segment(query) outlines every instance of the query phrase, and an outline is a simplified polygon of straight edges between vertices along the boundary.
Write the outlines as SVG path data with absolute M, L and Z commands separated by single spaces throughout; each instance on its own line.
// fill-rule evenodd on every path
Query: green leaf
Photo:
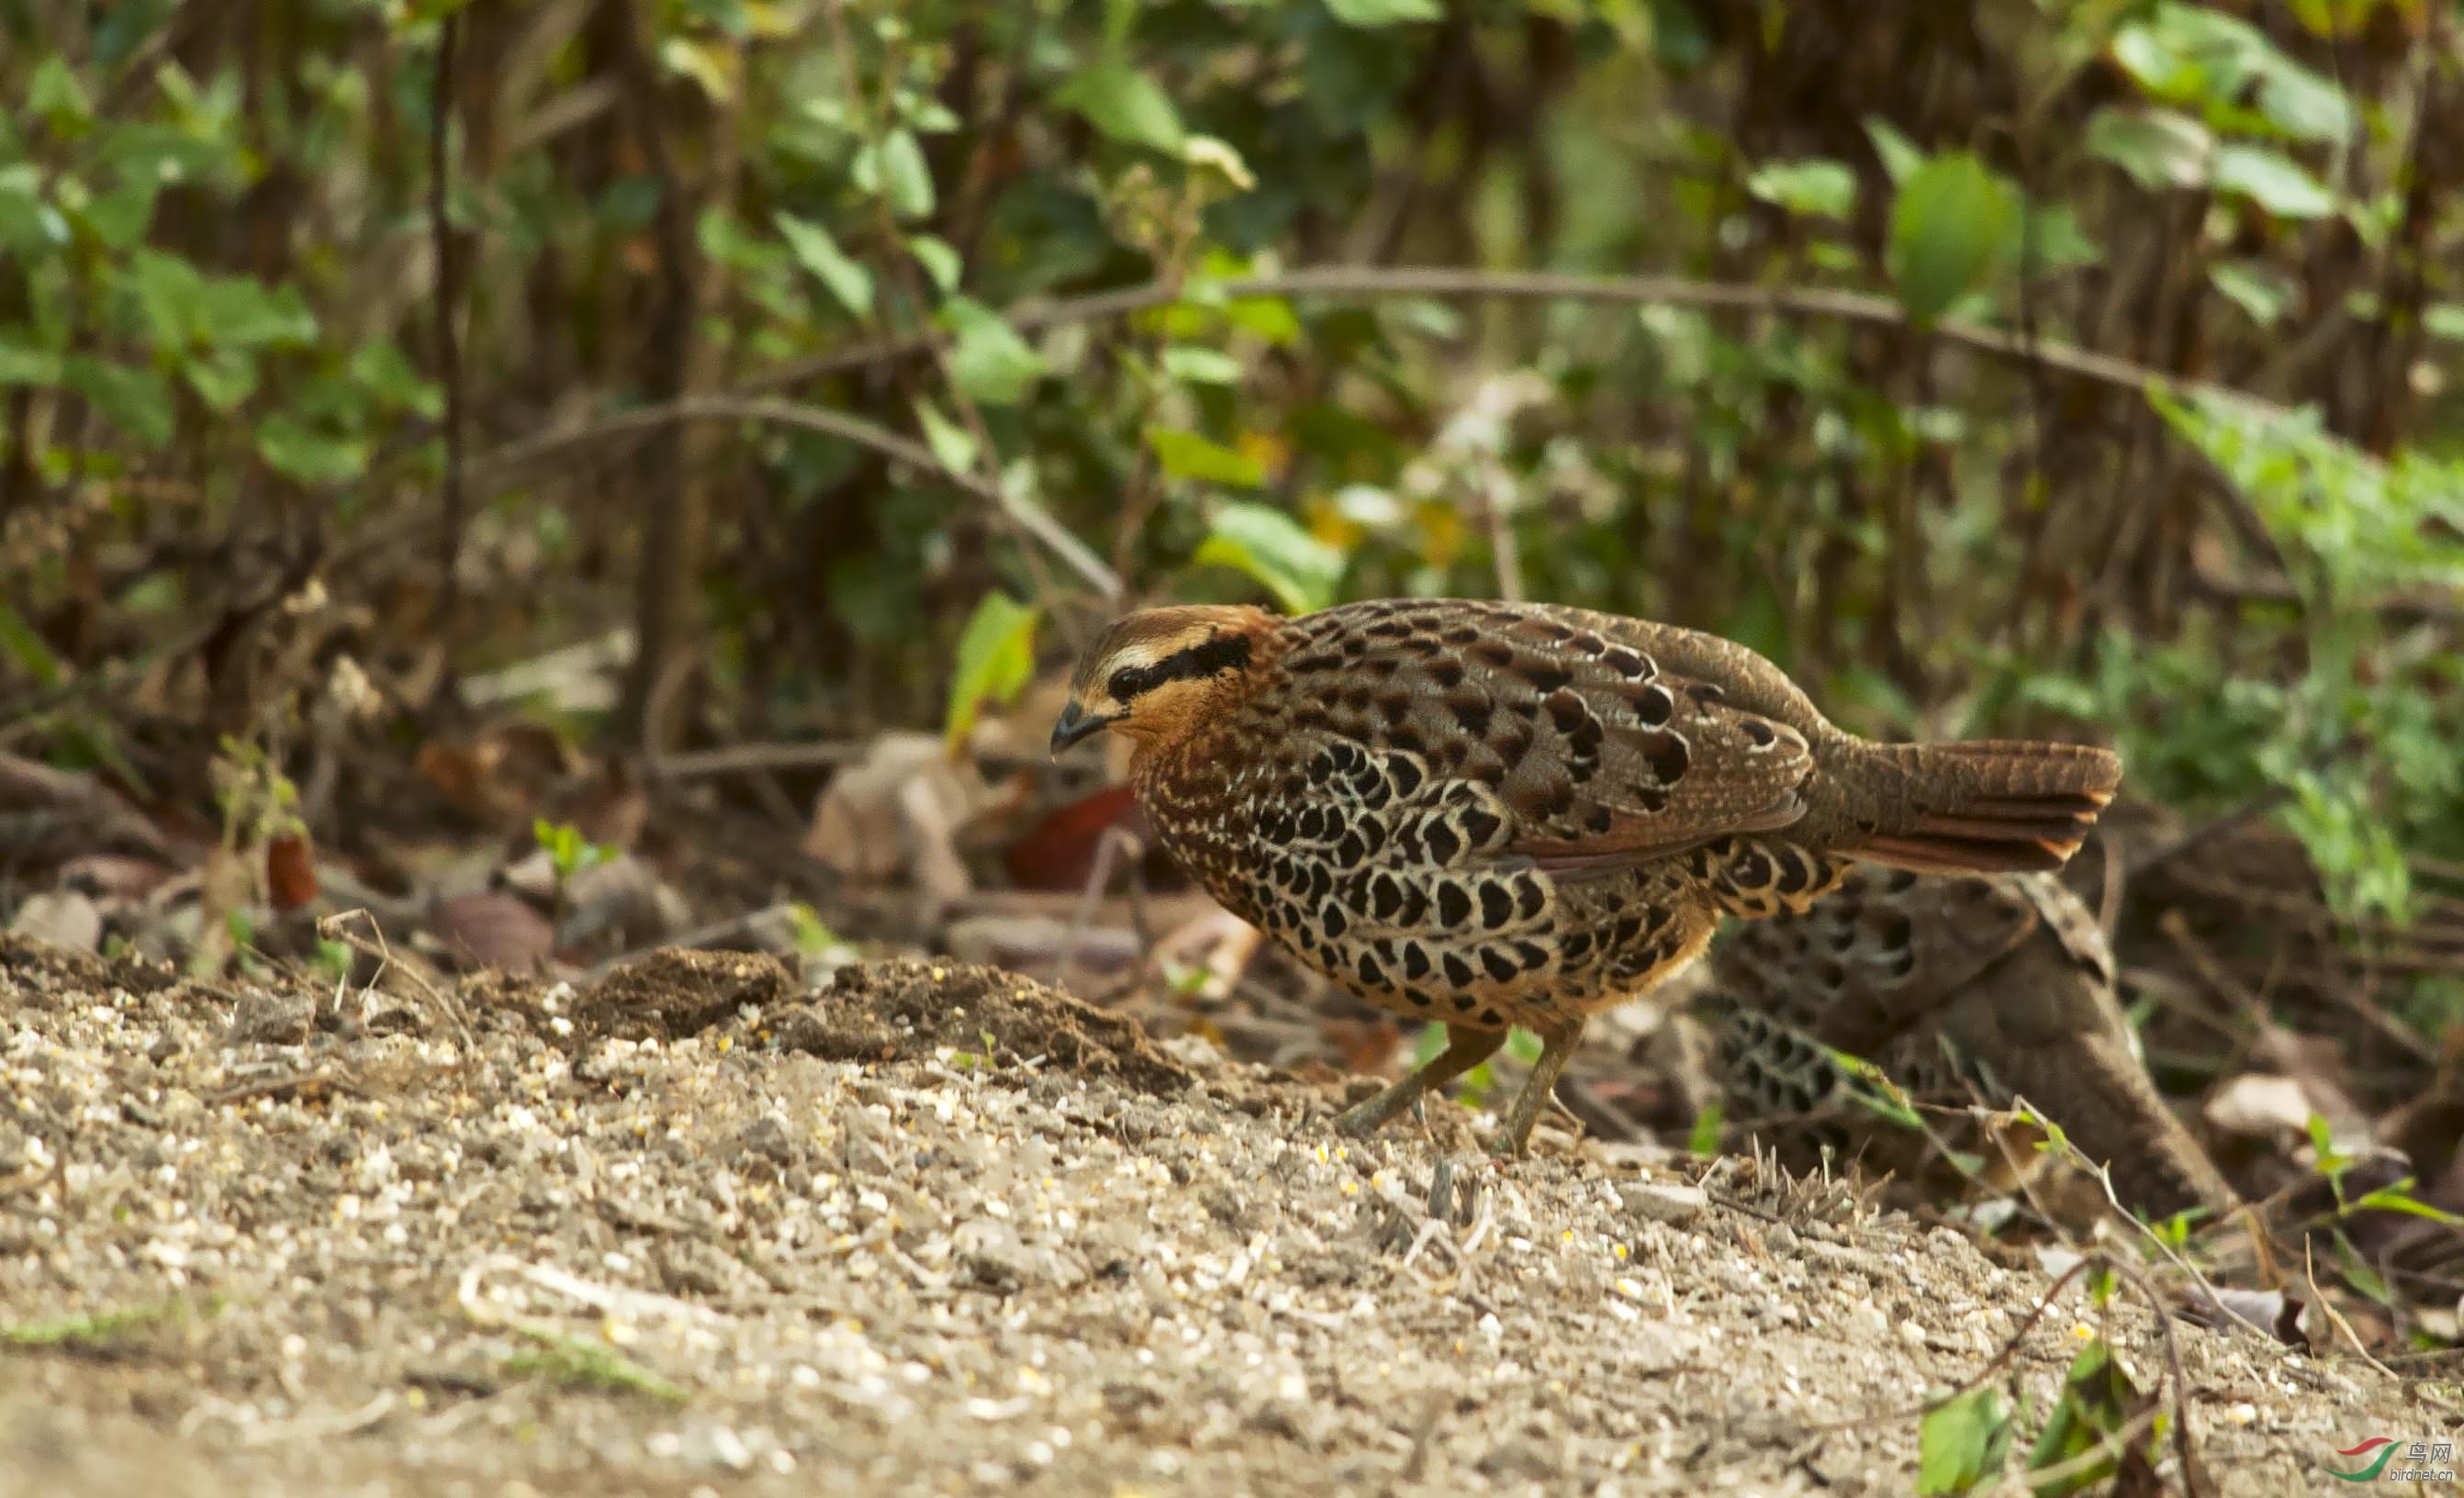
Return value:
M 83 208 L 81 218 L 94 236 L 108 249 L 126 252 L 142 242 L 150 224 L 161 183 L 150 171 L 124 172 L 121 181 L 110 190 L 94 195 Z
M 903 128 L 892 130 L 876 143 L 867 145 L 854 162 L 850 176 L 861 189 L 883 196 L 895 216 L 908 220 L 931 215 L 936 200 L 929 166 L 914 134 Z
M 874 286 L 871 274 L 865 266 L 844 253 L 828 231 L 819 224 L 781 209 L 773 217 L 797 261 L 817 277 L 842 306 L 858 319 L 869 317 L 873 305 Z
M 1749 176 L 1745 185 L 1749 194 L 1799 215 L 1847 220 L 1855 206 L 1857 179 L 1849 165 L 1835 160 L 1817 158 L 1793 162 L 1774 162 L 1759 165 Z
M 347 366 L 351 381 L 375 396 L 382 408 L 406 410 L 432 420 L 443 414 L 443 393 L 438 384 L 423 377 L 392 340 L 380 336 L 361 344 L 351 355 Z
M 2062 1392 L 2026 1459 L 2027 1469 L 2035 1473 L 2079 1461 L 2079 1466 L 2063 1479 L 2033 1479 L 2029 1485 L 2038 1498 L 2059 1498 L 2093 1487 L 2126 1465 L 2136 1475 L 2125 1471 L 2120 1486 L 2128 1491 L 2155 1491 L 2153 1472 L 2147 1469 L 2147 1437 L 2134 1447 L 2114 1441 L 2134 1421 L 2149 1400 L 2101 1337 L 2082 1348 L 2065 1377 Z
M 1343 24 L 1358 28 L 1376 28 L 1411 22 L 1442 20 L 1443 12 L 1437 0 L 1326 0 L 1329 11 Z
M 2086 123 L 2084 140 L 2089 151 L 2123 169 L 2143 187 L 2152 191 L 2169 188 L 2195 187 L 2205 182 L 2215 142 L 2209 129 L 2195 119 L 2174 110 L 2156 108 L 2136 110 L 2106 106 L 2096 111 Z
M 0 598 L 0 650 L 19 663 L 41 688 L 56 687 L 64 678 L 65 673 L 57 655 L 41 637 L 4 598 Z
M 1919 325 L 1929 323 L 1967 294 L 1981 287 L 2013 244 L 2017 213 L 2011 194 L 1971 153 L 1956 152 L 1935 157 L 1910 175 L 1901 188 L 1892 212 L 1890 256 L 1903 305 Z
M 1149 426 L 1145 435 L 1166 473 L 1173 477 L 1253 489 L 1264 484 L 1265 476 L 1263 465 L 1256 460 L 1193 431 Z
M 2208 91 L 2209 79 L 2197 62 L 2175 48 L 2169 38 L 2153 26 L 2134 23 L 2117 32 L 2110 45 L 2110 56 L 2149 94 L 2167 99 L 2191 100 Z
M 960 475 L 973 472 L 978 446 L 972 434 L 946 417 L 929 398 L 919 397 L 914 404 L 919 425 L 924 434 L 928 448 L 944 469 Z
M 2422 314 L 2423 326 L 2432 338 L 2454 341 L 2464 341 L 2464 301 L 2448 300 L 2431 303 L 2425 307 Z
M 198 310 L 204 323 L 198 331 L 207 342 L 224 346 L 305 347 L 317 341 L 318 321 L 294 285 L 271 288 L 248 276 L 226 276 L 209 279 L 201 284 Z
M 1876 151 L 1878 157 L 1895 187 L 1902 187 L 1926 161 L 1926 155 L 1899 129 L 1879 116 L 1869 116 L 1862 121 L 1863 127 Z
M 32 259 L 68 243 L 72 235 L 65 218 L 42 197 L 40 174 L 31 162 L 21 162 L 0 167 L 0 247 Z
M 984 700 L 1010 701 L 1023 689 L 1033 674 L 1033 641 L 1041 611 L 996 590 L 986 595 L 969 619 L 960 638 L 946 718 L 945 744 L 954 756 L 963 748 Z
M 255 359 L 244 349 L 212 349 L 183 361 L 180 371 L 184 380 L 208 407 L 219 413 L 230 413 L 256 390 L 259 372 Z
M 1184 126 L 1169 96 L 1147 74 L 1125 62 L 1110 59 L 1082 69 L 1056 91 L 1052 102 L 1078 113 L 1100 132 L 1115 140 L 1177 155 L 1185 138 Z
M 2286 135 L 2298 140 L 2324 143 L 2340 142 L 2350 138 L 2355 128 L 2355 116 L 2344 92 L 2334 83 L 2285 58 L 2285 66 L 2272 69 L 2259 90 L 2258 106 L 2267 120 Z
M 1922 1420 L 1916 1492 L 1923 1496 L 1966 1494 L 1999 1475 L 2011 1443 L 2013 1425 L 1997 1393 L 1988 1386 L 1968 1391 L 1927 1412 Z
M 1162 364 L 1166 373 L 1174 378 L 1193 383 L 1230 386 L 1239 385 L 1243 371 L 1238 360 L 1217 350 L 1192 344 L 1172 344 L 1163 349 Z
M 2407 1189 L 2386 1188 L 2366 1193 L 2352 1203 L 2352 1210 L 2376 1209 L 2420 1217 L 2453 1226 L 2464 1225 L 2464 1218 L 2419 1200 Z
M 1271 591 L 1288 613 L 1301 614 L 1323 608 L 1331 602 L 1346 562 L 1341 552 L 1311 535 L 1284 512 L 1262 505 L 1243 502 L 1224 505 L 1215 518 L 1211 533 L 1193 557 L 1199 565 L 1224 565 L 1243 572 Z
M 1697 1114 L 1689 1131 L 1687 1152 L 1695 1157 L 1707 1158 L 1719 1156 L 1725 1126 L 1725 1106 L 1714 1098 Z
M 365 470 L 368 453 L 367 442 L 320 432 L 286 412 L 274 412 L 257 423 L 254 435 L 257 452 L 273 469 L 305 484 L 326 485 L 343 483 L 358 478 Z
M 106 421 L 144 448 L 157 449 L 167 443 L 173 434 L 175 418 L 170 388 L 163 377 L 150 367 L 121 365 L 91 356 L 72 354 L 63 360 L 63 384 L 86 398 Z
M 130 260 L 129 277 L 156 347 L 173 353 L 185 352 L 201 331 L 205 280 L 186 259 L 150 250 L 140 250 Z
M 1290 347 L 1301 341 L 1306 332 L 1287 299 L 1267 297 L 1237 299 L 1225 303 L 1221 310 L 1226 322 L 1274 346 Z
M 2272 327 L 2296 301 L 2299 291 L 2284 275 L 2260 261 L 2245 260 L 2219 263 L 2210 270 L 2210 280 L 2216 290 L 2239 306 L 2258 327 Z
M 907 237 L 906 244 L 909 252 L 926 271 L 937 289 L 945 296 L 956 291 L 963 275 L 963 265 L 957 251 L 944 240 L 931 234 L 917 234 Z
M 2267 147 L 2237 143 L 2224 146 L 2216 154 L 2211 178 L 2216 190 L 2244 196 L 2271 214 L 2285 218 L 2307 219 L 2325 217 L 2335 210 L 2335 199 L 2326 187 L 2301 165 L 2280 151 Z
M 1045 361 L 1005 319 L 985 305 L 964 297 L 953 297 L 945 302 L 938 319 L 956 335 L 949 360 L 951 377 L 961 392 L 973 400 L 990 405 L 1014 405 L 1023 398 L 1035 382 L 1050 370 Z
M 54 54 L 37 66 L 27 85 L 26 106 L 43 118 L 54 137 L 71 139 L 83 135 L 93 122 L 91 100 L 84 87 L 63 56 Z
M 34 345 L 0 336 L 0 386 L 27 386 L 49 387 L 60 385 L 63 375 L 63 362 L 60 355 Z

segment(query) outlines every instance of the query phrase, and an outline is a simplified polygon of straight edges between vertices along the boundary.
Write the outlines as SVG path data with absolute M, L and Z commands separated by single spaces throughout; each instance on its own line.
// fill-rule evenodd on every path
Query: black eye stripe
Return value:
M 1246 669 L 1251 651 L 1249 637 L 1236 634 L 1216 637 L 1148 665 L 1117 669 L 1107 679 L 1107 691 L 1116 701 L 1127 702 L 1155 690 L 1168 681 L 1210 676 L 1224 671 Z

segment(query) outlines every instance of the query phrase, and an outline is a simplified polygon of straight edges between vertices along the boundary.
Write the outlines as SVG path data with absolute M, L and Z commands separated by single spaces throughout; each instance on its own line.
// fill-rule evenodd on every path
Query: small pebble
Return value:
M 1617 1192 L 1627 1211 L 1646 1221 L 1673 1224 L 1687 1223 L 1701 1216 L 1708 1207 L 1707 1194 L 1699 1187 L 1646 1181 L 1620 1183 Z

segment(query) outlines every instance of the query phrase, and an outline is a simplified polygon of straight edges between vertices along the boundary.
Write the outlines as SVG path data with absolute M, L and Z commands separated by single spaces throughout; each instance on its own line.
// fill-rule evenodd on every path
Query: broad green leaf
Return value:
M 1747 190 L 1754 196 L 1800 215 L 1847 220 L 1855 206 L 1857 180 L 1849 165 L 1835 160 L 1817 158 L 1793 162 L 1770 162 L 1757 166 L 1747 178 Z
M 2052 1481 L 2035 1480 L 2029 1485 L 2037 1498 L 2061 1498 L 2101 1484 L 2124 1460 L 2136 1466 L 2145 1465 L 2145 1436 L 2137 1451 L 2124 1446 L 2119 1461 L 2110 1443 L 2133 1422 L 2147 1398 L 2115 1357 L 2109 1346 L 2100 1337 L 2081 1349 L 2066 1376 L 2062 1392 L 2026 1459 L 2027 1469 L 2036 1473 L 2079 1460 L 2080 1465 L 2066 1477 Z M 2106 1454 L 2091 1457 L 2102 1447 Z
M 73 354 L 64 359 L 63 384 L 86 398 L 105 420 L 143 447 L 154 450 L 167 443 L 174 432 L 175 419 L 170 387 L 153 368 L 119 364 L 91 356 Z
M 0 167 L 0 249 L 30 259 L 41 256 L 70 241 L 70 228 L 61 214 L 42 198 L 40 174 L 31 162 L 21 162 Z
M 93 235 L 108 249 L 125 252 L 143 241 L 151 220 L 160 185 L 153 173 L 124 171 L 121 182 L 108 191 L 94 195 L 82 209 L 81 218 Z
M 1441 20 L 1444 12 L 1436 0 L 1326 0 L 1329 12 L 1346 25 L 1361 28 L 1376 28 L 1410 22 Z
M 60 355 L 34 345 L 0 336 L 0 386 L 55 386 L 62 382 L 63 361 Z
M 1214 349 L 1189 344 L 1173 344 L 1165 348 L 1162 355 L 1162 363 L 1166 373 L 1177 379 L 1195 383 L 1231 386 L 1239 384 L 1243 374 L 1241 363 L 1230 356 Z
M 5 599 L 0 596 L 0 650 L 18 662 L 40 687 L 55 687 L 64 679 L 65 673 L 57 655 L 41 637 Z
M 2257 94 L 2260 111 L 2273 125 L 2294 139 L 2322 143 L 2340 142 L 2349 138 L 2355 129 L 2355 115 L 2343 91 L 2334 83 L 2288 60 L 2286 67 L 2272 69 Z
M 1125 62 L 1110 59 L 1084 68 L 1057 89 L 1052 101 L 1080 114 L 1100 132 L 1115 140 L 1178 155 L 1186 134 L 1178 114 L 1168 95 L 1147 74 Z
M 1902 302 L 1915 322 L 1930 323 L 1961 297 L 1981 286 L 2013 245 L 2017 213 L 2011 195 L 1971 153 L 1954 152 L 1933 158 L 1913 173 L 1902 187 L 1892 212 L 1890 257 Z
M 324 485 L 343 483 L 359 477 L 365 470 L 369 446 L 362 440 L 320 432 L 285 412 L 275 412 L 262 419 L 255 428 L 256 451 L 273 469 L 303 483 Z
M 1243 502 L 1224 505 L 1215 518 L 1211 533 L 1193 559 L 1199 565 L 1224 565 L 1243 572 L 1271 591 L 1287 612 L 1298 614 L 1313 611 L 1331 605 L 1344 567 L 1343 554 L 1311 535 L 1282 511 L 1257 504 Z
M 1969 1493 L 1999 1476 L 2012 1440 L 2012 1421 L 1995 1390 L 1987 1387 L 1969 1390 L 1925 1413 L 1921 1423 L 1916 1493 L 1927 1497 Z
M 2258 260 L 2220 262 L 2210 270 L 2210 280 L 2216 290 L 2238 306 L 2261 328 L 2273 326 L 2295 302 L 2299 291 L 2283 274 Z
M 1010 701 L 1023 689 L 1033 674 L 1033 641 L 1041 611 L 996 590 L 985 595 L 970 618 L 960 638 L 946 716 L 945 744 L 954 757 L 962 750 L 985 700 Z
M 1878 116 L 1868 116 L 1861 122 L 1878 157 L 1895 187 L 1903 186 L 1909 177 L 1925 164 L 1926 154 L 1889 121 Z
M 2023 249 L 2031 258 L 2026 268 L 2030 274 L 2040 275 L 2101 263 L 2104 252 L 2080 227 L 2070 204 L 2058 203 L 2038 208 L 2019 226 L 2014 251 Z
M 905 240 L 909 252 L 925 270 L 938 291 L 946 296 L 956 291 L 963 275 L 963 265 L 957 250 L 938 236 L 915 233 Z
M 2113 60 L 2149 94 L 2162 99 L 2184 101 L 2195 99 L 2208 90 L 2209 79 L 2196 61 L 2177 50 L 2167 36 L 2148 24 L 2131 24 L 2117 32 L 2109 48 Z
M 851 178 L 861 189 L 884 197 L 895 216 L 908 220 L 931 215 L 936 200 L 929 166 L 914 134 L 903 128 L 894 130 L 860 151 L 851 168 Z
M 968 398 L 991 405 L 1016 405 L 1050 367 L 1043 358 L 1001 315 L 967 297 L 954 297 L 945 302 L 938 319 L 956 336 L 949 359 L 952 379 Z
M 2152 190 L 2197 187 L 2205 181 L 2215 142 L 2206 125 L 2178 111 L 2161 108 L 2132 109 L 2105 106 L 2096 111 L 2086 123 L 2084 139 L 2088 150 L 2126 171 L 2141 187 Z
M 379 336 L 360 345 L 351 355 L 348 369 L 352 381 L 377 397 L 382 408 L 407 410 L 431 420 L 442 415 L 444 394 L 438 384 L 422 376 L 394 341 Z
M 2422 313 L 2423 326 L 2433 338 L 2464 342 L 2464 301 L 2448 300 L 2429 304 Z
M 1305 332 L 1289 302 L 1280 297 L 1248 297 L 1226 302 L 1221 309 L 1225 321 L 1277 347 L 1289 347 L 1301 341 Z
M 870 270 L 846 254 L 825 226 L 781 209 L 773 215 L 796 260 L 818 278 L 843 307 L 858 319 L 869 318 L 873 304 L 874 287 Z
M 204 279 L 184 258 L 150 250 L 140 250 L 130 260 L 129 276 L 156 347 L 168 351 L 184 352 L 203 330 Z
M 43 118 L 53 136 L 69 140 L 83 135 L 93 122 L 91 99 L 65 57 L 55 53 L 36 67 L 27 85 L 26 107 Z
M 723 104 L 732 99 L 735 94 L 736 55 L 721 43 L 672 34 L 660 41 L 659 58 L 668 71 L 690 79 L 711 99 Z
M 270 288 L 248 276 L 225 276 L 204 281 L 199 288 L 198 313 L 203 321 L 197 332 L 209 343 L 229 346 L 304 347 L 316 341 L 318 321 L 294 285 Z
M 930 399 L 919 397 L 914 404 L 919 425 L 931 452 L 944 469 L 954 474 L 963 475 L 973 472 L 977 453 L 977 444 L 972 434 L 945 416 Z
M 255 359 L 245 349 L 221 348 L 191 355 L 181 363 L 180 376 L 209 408 L 220 413 L 229 413 L 249 398 L 257 386 L 259 372 Z
M 1194 431 L 1149 426 L 1145 435 L 1166 473 L 1173 477 L 1253 489 L 1265 483 L 1265 474 L 1261 462 Z
M 2236 143 L 2223 146 L 2216 154 L 2211 178 L 2216 190 L 2243 196 L 2269 212 L 2282 218 L 2310 219 L 2324 217 L 2334 212 L 2335 199 L 2326 187 L 2301 165 L 2280 151 L 2267 147 Z

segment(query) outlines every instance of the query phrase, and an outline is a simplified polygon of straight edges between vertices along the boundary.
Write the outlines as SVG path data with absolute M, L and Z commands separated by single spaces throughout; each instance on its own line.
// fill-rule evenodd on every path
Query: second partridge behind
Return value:
M 1702 952 L 1720 921 L 1804 910 L 1859 860 L 1924 872 L 2057 869 L 2071 854 L 2120 782 L 2120 760 L 2101 748 L 2036 742 L 1877 744 L 1836 728 L 1774 665 L 1742 646 L 1690 629 L 1558 606 L 1446 600 L 1382 600 L 1286 619 L 1250 607 L 1185 606 L 1141 610 L 1112 624 L 1083 655 L 1051 741 L 1056 753 L 1106 728 L 1133 739 L 1133 788 L 1163 845 L 1214 897 L 1343 988 L 1402 1015 L 1447 1024 L 1449 1047 L 1426 1067 L 1342 1116 L 1339 1128 L 1364 1134 L 1495 1052 L 1512 1025 L 1538 1033 L 1544 1052 L 1496 1143 L 1518 1154 L 1592 1012 L 1639 996 Z

